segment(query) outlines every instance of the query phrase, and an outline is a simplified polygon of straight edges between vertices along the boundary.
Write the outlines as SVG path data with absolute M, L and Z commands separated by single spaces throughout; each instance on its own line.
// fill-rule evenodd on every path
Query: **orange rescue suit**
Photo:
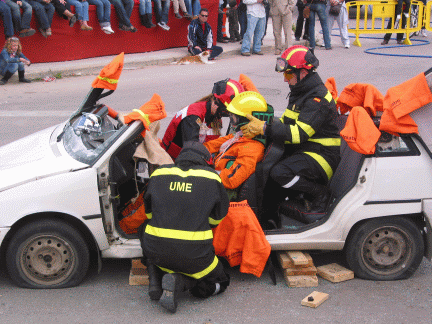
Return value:
M 240 186 L 249 176 L 255 172 L 256 164 L 261 161 L 264 155 L 264 146 L 261 142 L 243 137 L 242 136 L 235 141 L 234 136 L 232 134 L 222 137 L 203 143 L 212 155 L 214 153 L 218 154 L 214 157 L 215 169 L 220 172 L 220 177 L 225 188 L 234 189 Z M 231 139 L 234 143 L 224 150 L 220 152 L 222 144 L 223 144 Z M 231 165 L 227 168 L 227 162 L 234 161 Z

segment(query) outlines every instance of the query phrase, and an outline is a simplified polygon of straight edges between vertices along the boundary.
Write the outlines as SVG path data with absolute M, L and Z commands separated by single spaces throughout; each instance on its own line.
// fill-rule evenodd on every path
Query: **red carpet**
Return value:
M 34 11 L 31 26 L 38 31 L 34 36 L 20 38 L 23 48 L 23 53 L 34 63 L 66 61 L 118 54 L 122 52 L 129 53 L 140 53 L 160 50 L 168 48 L 187 47 L 187 27 L 190 22 L 187 18 L 179 19 L 175 18 L 171 3 L 168 25 L 171 30 L 165 31 L 158 26 L 148 29 L 141 25 L 138 7 L 140 2 L 136 0 L 131 19 L 131 24 L 139 30 L 135 33 L 118 30 L 118 22 L 114 7 L 111 5 L 111 24 L 115 33 L 107 36 L 100 28 L 96 15 L 96 6 L 90 5 L 89 13 L 90 18 L 89 25 L 93 27 L 93 31 L 82 31 L 78 22 L 70 29 L 68 22 L 55 13 L 52 24 L 52 35 L 46 39 L 40 34 Z M 219 0 L 201 0 L 201 8 L 208 8 L 210 12 L 208 21 L 212 27 L 215 42 L 216 36 L 218 6 Z M 2 49 L 5 38 L 4 33 L 3 22 L 0 18 L 0 39 Z M 155 17 L 153 13 L 153 23 L 155 23 Z

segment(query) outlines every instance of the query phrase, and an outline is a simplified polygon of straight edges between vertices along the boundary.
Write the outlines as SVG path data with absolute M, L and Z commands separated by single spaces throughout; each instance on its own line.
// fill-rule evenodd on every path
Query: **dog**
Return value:
M 204 51 L 199 54 L 192 56 L 190 55 L 182 58 L 178 61 L 173 63 L 175 64 L 179 64 L 184 65 L 194 63 L 207 64 L 211 64 L 216 63 L 208 60 L 210 59 L 208 59 L 210 55 L 209 51 Z

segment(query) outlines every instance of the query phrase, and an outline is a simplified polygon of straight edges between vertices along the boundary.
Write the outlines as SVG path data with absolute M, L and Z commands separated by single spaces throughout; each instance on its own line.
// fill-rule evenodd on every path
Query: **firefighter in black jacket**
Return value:
M 205 298 L 224 291 L 229 284 L 229 278 L 214 251 L 212 229 L 218 225 L 228 212 L 229 200 L 225 189 L 218 174 L 214 169 L 210 153 L 200 142 L 185 142 L 185 144 L 174 164 L 161 166 L 151 175 L 147 190 L 144 196 L 145 207 L 148 220 L 143 226 L 140 236 L 143 253 L 149 272 L 149 295 L 152 300 L 158 300 L 162 306 L 172 312 L 176 311 L 178 293 L 189 289 L 194 296 Z
M 285 142 L 285 150 L 283 158 L 271 169 L 269 185 L 277 185 L 283 196 L 293 198 L 292 194 L 304 193 L 311 202 L 299 207 L 304 213 L 319 214 L 324 212 L 330 197 L 330 193 L 326 186 L 333 174 L 340 161 L 340 145 L 341 141 L 338 128 L 335 122 L 337 115 L 336 105 L 330 93 L 315 70 L 319 66 L 319 61 L 307 47 L 297 45 L 289 48 L 277 59 L 276 72 L 284 72 L 284 81 L 288 83 L 291 91 L 288 106 L 279 122 L 276 118 L 271 125 L 250 116 L 251 122 L 241 128 L 245 137 L 253 137 L 259 134 L 264 134 L 272 138 L 283 138 Z M 275 192 L 269 189 L 265 191 L 271 199 L 264 199 L 269 204 L 264 208 L 267 212 L 267 216 L 274 220 L 278 227 L 277 205 Z M 280 190 L 280 186 L 290 191 Z

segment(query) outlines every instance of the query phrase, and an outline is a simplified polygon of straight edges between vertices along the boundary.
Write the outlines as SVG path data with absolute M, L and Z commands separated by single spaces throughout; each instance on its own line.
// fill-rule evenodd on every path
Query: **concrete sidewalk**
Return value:
M 59 76 L 63 77 L 74 76 L 98 74 L 101 69 L 110 62 L 116 55 L 101 57 L 70 61 L 32 64 L 30 67 L 26 67 L 26 77 L 35 80 L 40 80 L 48 76 Z M 159 51 L 131 54 L 125 54 L 124 63 L 124 69 L 140 69 L 147 66 L 158 65 L 165 65 L 177 61 L 181 58 L 188 55 L 187 47 L 173 48 Z M 221 60 L 227 57 L 232 56 L 240 55 L 241 44 L 237 42 L 235 43 L 217 43 L 218 46 L 223 46 L 224 52 L 216 59 Z M 274 39 L 271 18 L 268 22 L 267 32 L 263 42 L 262 50 L 267 53 L 273 52 L 274 48 Z M 297 42 L 293 39 L 293 44 L 298 44 L 307 45 L 305 40 Z M 10 81 L 17 82 L 18 78 L 15 74 Z

